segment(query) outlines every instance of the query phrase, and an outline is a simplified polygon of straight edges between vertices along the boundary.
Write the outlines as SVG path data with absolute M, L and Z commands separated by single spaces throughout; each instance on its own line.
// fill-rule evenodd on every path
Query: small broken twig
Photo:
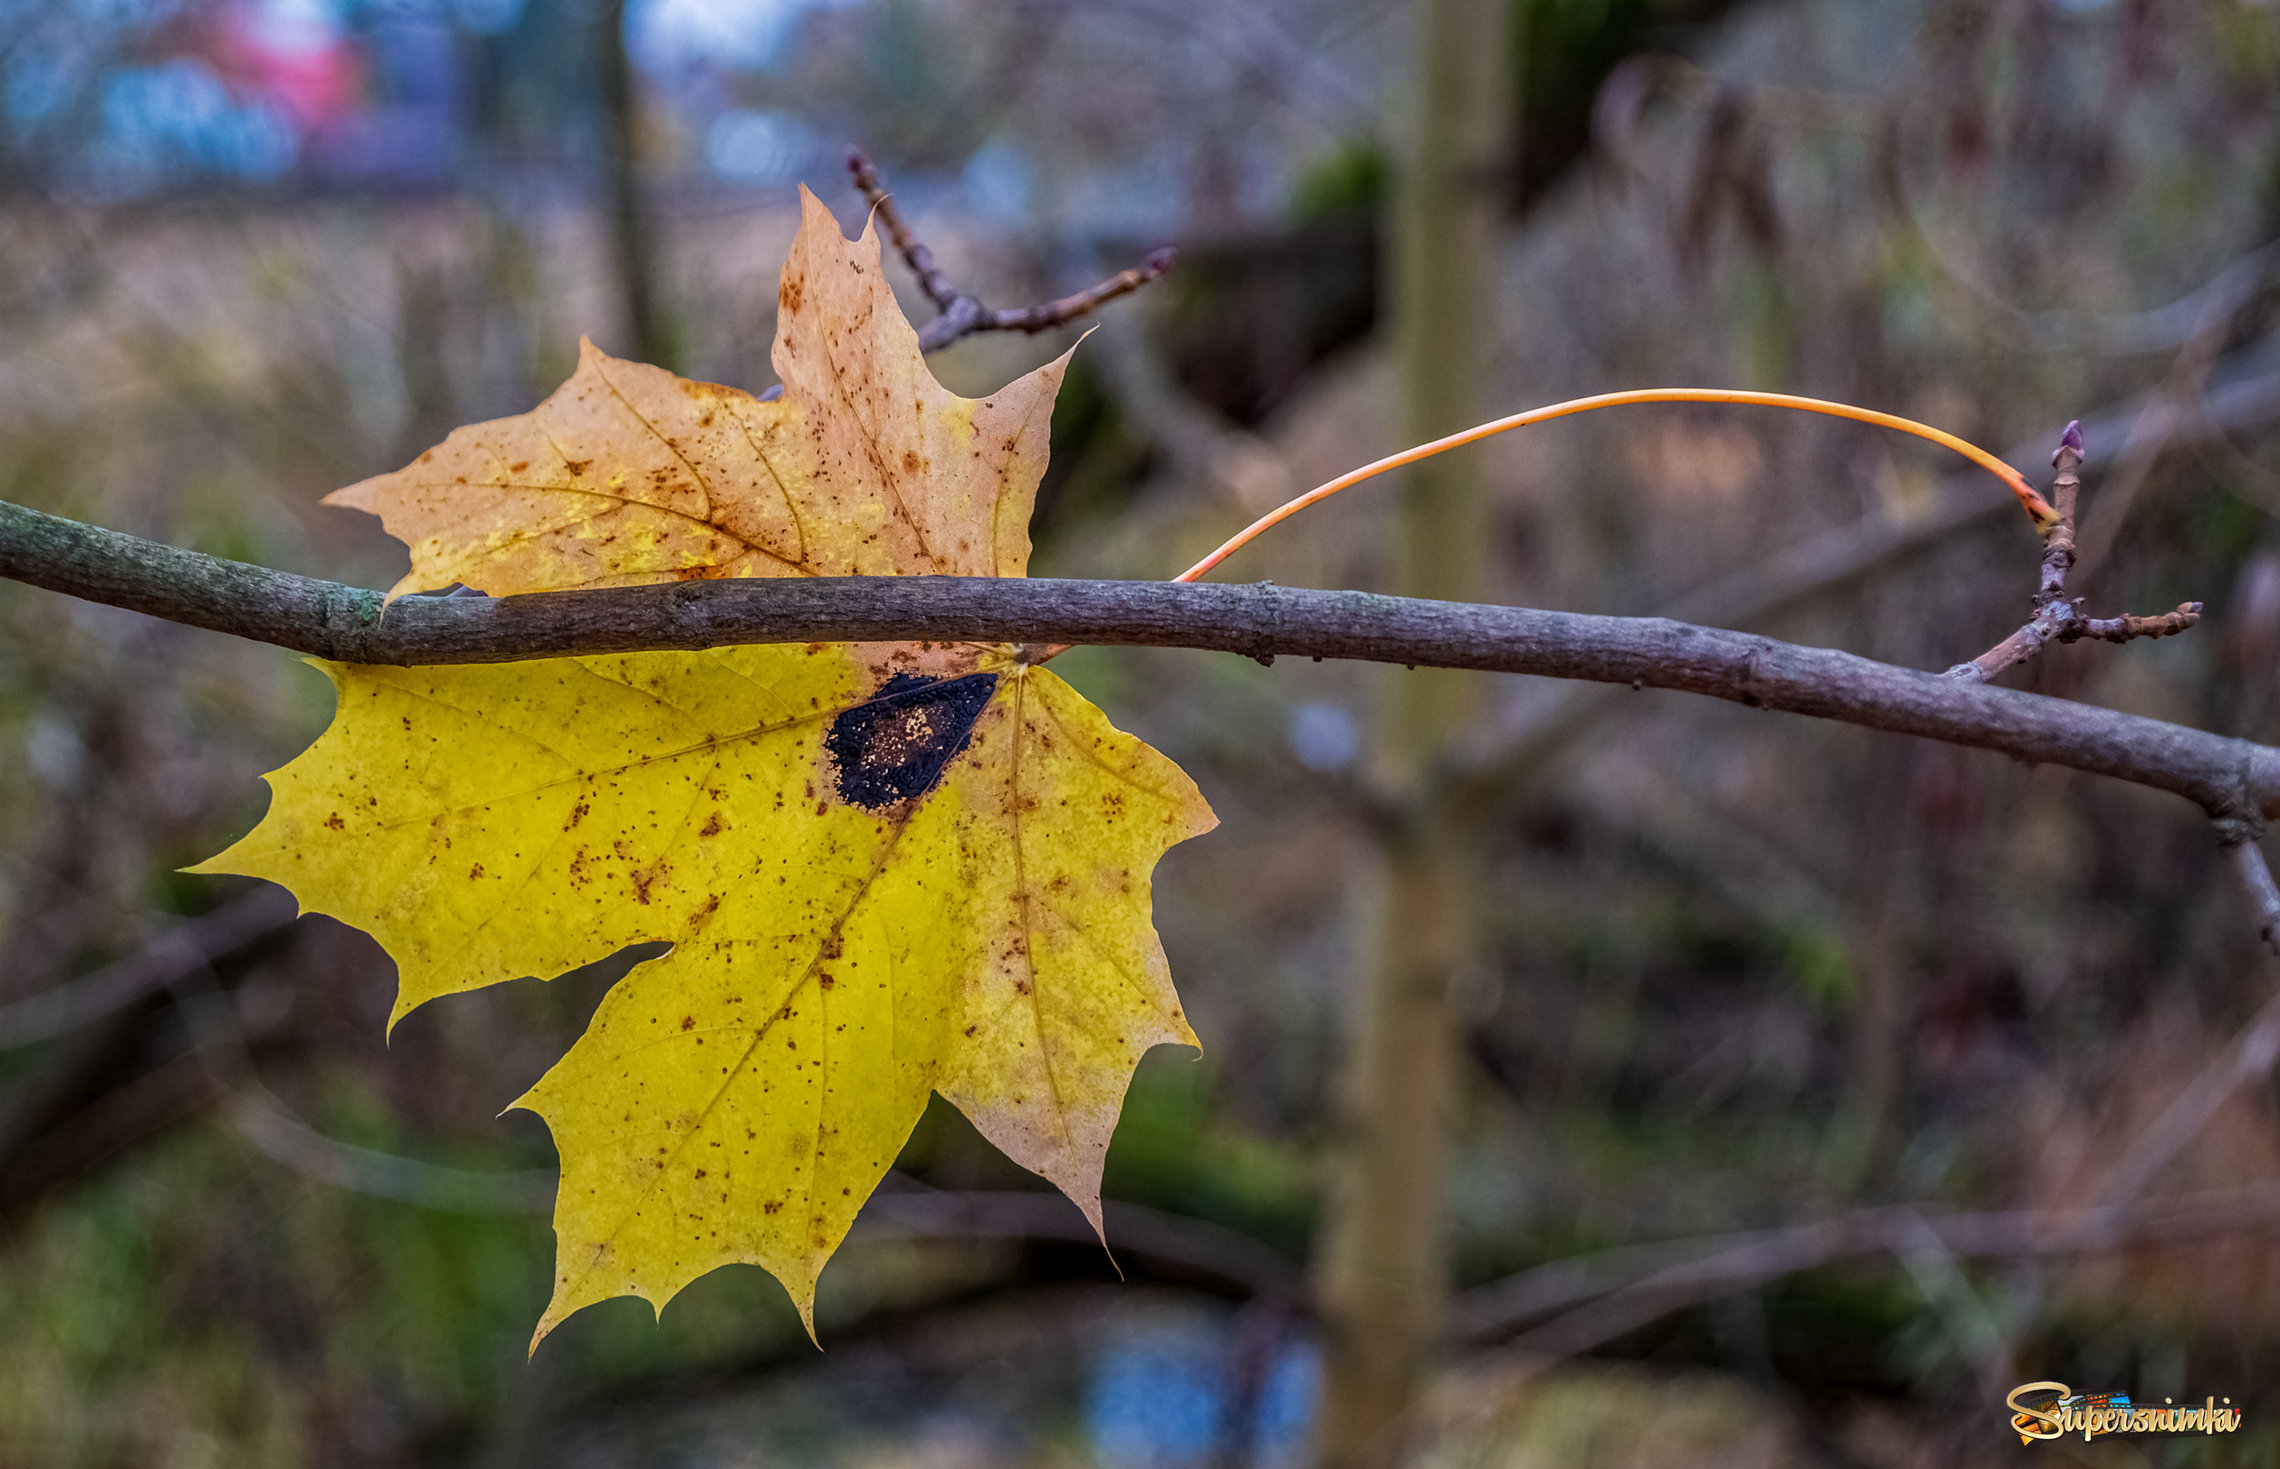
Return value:
M 2080 487 L 2078 471 L 2084 459 L 2084 444 L 2079 421 L 2069 423 L 2052 461 L 2058 471 L 2051 498 L 2057 516 L 2045 532 L 2045 545 L 2030 618 L 2022 627 L 1975 659 L 1949 668 L 1943 676 L 1963 682 L 1985 682 L 2001 671 L 2031 658 L 2052 642 L 2069 643 L 2087 638 L 2114 642 L 2163 637 L 2186 631 L 2199 621 L 2203 608 L 2200 602 L 2185 602 L 2170 612 L 2149 616 L 2087 617 L 2079 599 L 2066 596 L 2067 581 L 2077 559 L 2076 508 Z
M 900 215 L 864 151 L 851 146 L 847 161 L 854 185 L 874 211 L 892 243 L 917 278 L 920 288 L 941 314 L 918 331 L 921 351 L 930 354 L 978 331 L 1013 331 L 1033 334 L 1058 327 L 1088 315 L 1110 301 L 1136 291 L 1165 274 L 1176 262 L 1176 251 L 1168 245 L 1151 252 L 1144 261 L 1086 289 L 1054 300 L 1016 309 L 993 309 L 972 293 L 958 289 Z

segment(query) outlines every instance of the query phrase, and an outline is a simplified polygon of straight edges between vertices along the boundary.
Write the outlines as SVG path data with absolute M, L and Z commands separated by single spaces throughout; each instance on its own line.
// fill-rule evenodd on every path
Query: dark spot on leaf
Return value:
M 337 831 L 345 829 L 345 821 L 337 811 L 330 814 L 323 824 L 329 829 Z
M 685 1016 L 680 1023 L 680 1029 L 684 1031 L 692 1029 L 694 1025 L 694 1021 L 693 1016 Z
M 887 682 L 873 698 L 840 714 L 823 741 L 836 767 L 837 793 L 844 802 L 880 813 L 932 789 L 949 763 L 965 749 L 978 718 L 994 695 L 998 675 L 986 672 L 943 680 L 903 672 Z
M 902 461 L 903 468 L 906 473 L 915 475 L 921 469 L 921 460 L 914 450 L 905 450 Z

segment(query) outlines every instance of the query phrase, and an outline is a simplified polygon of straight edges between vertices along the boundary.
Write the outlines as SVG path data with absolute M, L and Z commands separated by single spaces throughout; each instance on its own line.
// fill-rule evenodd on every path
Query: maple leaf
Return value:
M 955 644 L 814 644 L 410 669 L 321 664 L 338 688 L 335 721 L 310 749 L 271 776 L 272 807 L 252 834 L 195 870 L 263 876 L 376 938 L 400 967 L 396 1018 L 434 997 L 532 974 L 548 977 L 649 940 L 674 945 L 621 980 L 568 1054 L 519 1102 L 547 1120 L 561 1157 L 555 1290 L 536 1337 L 582 1306 L 623 1293 L 662 1303 L 715 1265 L 756 1262 L 782 1281 L 810 1329 L 816 1278 L 937 1091 L 1008 1155 L 1063 1188 L 1099 1230 L 1101 1164 L 1135 1065 L 1156 1043 L 1194 1044 L 1150 919 L 1150 872 L 1164 850 L 1216 822 L 1192 780 L 1014 648 Z M 341 493 L 414 541 L 414 569 L 398 591 L 459 581 L 500 592 L 716 575 L 1025 570 L 1027 525 L 1059 363 L 977 403 L 936 387 L 880 274 L 874 235 L 850 242 L 806 191 L 804 225 L 787 266 L 776 359 L 790 386 L 781 405 L 586 352 L 572 381 L 529 415 L 463 429 L 412 467 Z
M 1046 462 L 1051 412 L 1068 354 L 981 400 L 962 399 L 936 383 L 883 273 L 874 231 L 848 241 L 827 208 L 802 186 L 802 222 L 782 274 L 773 362 L 785 388 L 781 400 L 766 403 L 739 389 L 682 379 L 658 367 L 611 358 L 584 340 L 576 373 L 532 413 L 460 428 L 409 466 L 333 492 L 325 502 L 371 511 L 411 550 L 412 567 L 389 596 L 462 584 L 494 595 L 727 576 L 901 574 L 1025 575 L 1031 503 Z

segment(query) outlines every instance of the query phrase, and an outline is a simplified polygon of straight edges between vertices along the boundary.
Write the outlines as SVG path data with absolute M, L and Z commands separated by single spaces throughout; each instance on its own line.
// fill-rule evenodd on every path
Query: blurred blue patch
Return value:
M 799 24 L 811 11 L 861 4 L 865 0 L 640 0 L 628 9 L 627 44 L 639 64 L 652 71 L 706 62 L 744 69 L 764 70 L 776 65 L 796 35 Z
M 1031 192 L 1031 168 L 1027 157 L 1018 145 L 1003 137 L 992 139 L 971 156 L 961 174 L 960 183 L 968 207 L 978 214 L 1005 220 L 1025 219 Z
M 1141 1326 L 1112 1337 L 1093 1362 L 1085 1398 L 1083 1421 L 1098 1461 L 1115 1469 L 1184 1469 L 1209 1462 L 1230 1434 L 1249 1438 L 1247 1463 L 1262 1466 L 1295 1466 L 1304 1461 L 1319 1387 L 1319 1361 L 1311 1343 L 1292 1339 L 1279 1346 L 1245 1425 L 1231 1421 L 1234 1363 L 1227 1333 L 1199 1322 Z
M 820 150 L 814 134 L 793 115 L 783 112 L 737 108 L 724 111 L 713 121 L 706 134 L 706 159 L 711 168 L 722 176 L 753 183 L 786 181 L 815 160 Z
M 452 0 L 451 13 L 459 26 L 475 34 L 488 36 L 505 32 L 520 18 L 523 8 L 523 0 Z
M 1313 770 L 1331 772 L 1344 769 L 1353 763 L 1360 751 L 1361 733 L 1354 716 L 1340 705 L 1309 702 L 1298 706 L 1290 713 L 1289 738 L 1293 752 L 1302 764 Z
M 191 172 L 216 172 L 253 182 L 274 181 L 292 166 L 299 149 L 292 127 L 262 102 L 237 102 L 220 78 L 203 61 L 181 56 L 159 65 L 117 68 L 104 81 L 100 107 L 102 134 L 95 151 L 95 175 L 106 192 L 131 195 Z

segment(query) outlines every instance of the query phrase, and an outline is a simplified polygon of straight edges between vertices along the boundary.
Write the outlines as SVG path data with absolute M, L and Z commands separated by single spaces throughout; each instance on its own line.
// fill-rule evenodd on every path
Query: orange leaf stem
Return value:
M 1372 462 L 1302 494 L 1252 523 L 1174 580 L 1193 582 L 1269 528 L 1313 504 L 1372 477 L 1506 431 L 1596 409 L 1639 403 L 1701 402 L 1758 405 L 1800 409 L 1897 429 L 1945 446 L 1991 471 L 2011 490 L 2043 533 L 2057 524 L 2058 514 L 2015 468 L 1989 452 L 1954 435 L 1908 418 L 1842 403 L 1780 393 L 1720 389 L 1656 388 L 1620 391 L 1571 400 L 1501 418 Z

